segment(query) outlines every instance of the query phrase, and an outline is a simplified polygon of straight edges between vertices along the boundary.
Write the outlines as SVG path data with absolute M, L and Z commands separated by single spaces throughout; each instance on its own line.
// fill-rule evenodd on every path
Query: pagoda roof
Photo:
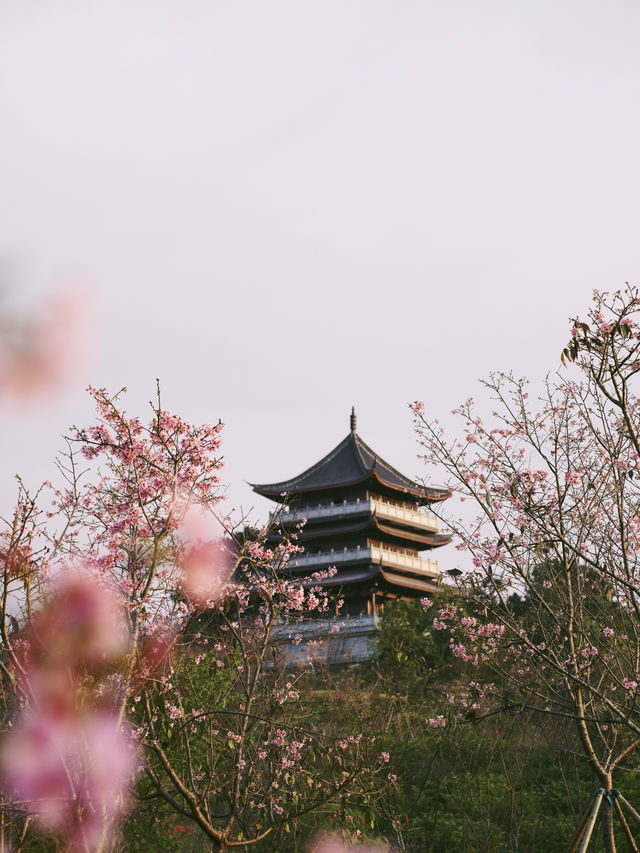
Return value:
M 419 574 L 411 572 L 406 573 L 382 568 L 378 565 L 367 565 L 359 567 L 352 567 L 338 571 L 335 575 L 319 581 L 313 577 L 301 579 L 303 586 L 344 587 L 345 590 L 358 583 L 386 582 L 387 587 L 397 592 L 400 591 L 406 593 L 410 591 L 421 593 L 435 591 L 440 583 L 438 577 Z
M 449 498 L 452 493 L 447 489 L 423 487 L 405 476 L 375 453 L 360 437 L 355 430 L 354 416 L 352 414 L 352 430 L 334 449 L 312 466 L 293 478 L 272 484 L 251 484 L 255 492 L 276 501 L 283 502 L 297 494 L 319 491 L 361 483 L 373 478 L 389 489 L 424 498 L 431 502 Z
M 340 525 L 332 524 L 320 526 L 306 526 L 296 534 L 299 542 L 326 537 L 335 537 L 337 533 L 342 536 L 371 529 L 379 531 L 395 538 L 414 542 L 419 550 L 437 547 L 450 543 L 452 539 L 451 534 L 423 533 L 408 527 L 402 527 L 386 524 L 378 519 L 375 513 L 371 513 L 362 519 Z M 274 541 L 280 541 L 282 537 L 277 533 L 267 534 L 267 540 Z

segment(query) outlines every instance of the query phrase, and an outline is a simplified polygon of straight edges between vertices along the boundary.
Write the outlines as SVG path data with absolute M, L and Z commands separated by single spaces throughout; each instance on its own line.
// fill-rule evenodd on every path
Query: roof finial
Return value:
M 350 426 L 351 432 L 355 433 L 356 431 L 357 420 L 355 412 L 355 408 L 353 405 L 352 407 L 350 419 Z

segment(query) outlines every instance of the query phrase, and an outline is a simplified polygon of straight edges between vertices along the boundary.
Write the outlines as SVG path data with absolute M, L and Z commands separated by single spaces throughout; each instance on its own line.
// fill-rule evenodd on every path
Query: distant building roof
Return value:
M 295 477 L 281 482 L 269 484 L 251 484 L 257 493 L 280 502 L 291 496 L 299 493 L 319 491 L 355 484 L 374 478 L 389 488 L 424 498 L 430 502 L 448 498 L 452 493 L 448 490 L 421 486 L 398 471 L 374 452 L 359 436 L 355 430 L 355 415 L 352 410 L 351 421 L 351 431 L 334 449 L 312 466 Z

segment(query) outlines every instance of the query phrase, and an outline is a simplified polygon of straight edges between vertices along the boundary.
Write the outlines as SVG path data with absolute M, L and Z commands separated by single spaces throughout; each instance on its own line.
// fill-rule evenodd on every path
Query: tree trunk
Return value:
M 614 833 L 613 812 L 613 807 L 605 796 L 602 801 L 601 812 L 602 835 L 605 853 L 616 853 L 616 849 Z M 609 775 L 604 785 L 605 789 L 608 794 L 612 789 L 612 779 Z

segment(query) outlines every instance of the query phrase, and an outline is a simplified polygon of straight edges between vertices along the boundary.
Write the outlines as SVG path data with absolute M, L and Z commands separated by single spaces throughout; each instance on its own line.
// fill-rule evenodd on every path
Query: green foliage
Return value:
M 430 627 L 437 608 L 450 598 L 452 592 L 444 589 L 425 613 L 418 602 L 399 602 L 386 606 L 379 630 L 379 668 L 388 692 L 388 722 L 381 734 L 380 744 L 391 753 L 392 774 L 398 778 L 388 787 L 383 818 L 378 823 L 381 832 L 392 841 L 401 837 L 406 850 L 427 853 L 500 853 L 507 851 L 534 853 L 564 853 L 597 786 L 572 723 L 562 718 L 516 710 L 458 723 L 449 715 L 446 694 L 471 676 L 448 650 L 448 632 L 434 632 Z M 636 775 L 637 761 L 631 758 L 620 774 L 627 799 L 640 805 L 640 780 Z M 446 728 L 428 726 L 426 721 L 441 714 L 449 719 Z M 521 598 L 517 603 L 525 620 L 529 602 Z M 603 850 L 599 836 L 593 840 L 589 851 Z M 619 828 L 615 829 L 622 850 L 627 848 Z
M 556 753 L 535 720 L 523 716 L 492 719 L 476 726 L 465 724 L 436 730 L 414 729 L 420 718 L 414 715 L 412 730 L 414 734 L 403 748 L 399 730 L 395 732 L 396 750 L 394 758 L 398 784 L 389 806 L 392 813 L 404 816 L 403 838 L 408 850 L 425 851 L 495 851 L 516 850 L 563 851 L 580 816 L 580 787 L 576 791 L 574 758 L 570 752 Z M 579 780 L 590 790 L 590 777 L 586 765 L 577 767 Z
M 434 599 L 433 606 L 425 610 L 418 601 L 391 601 L 386 603 L 377 634 L 377 666 L 385 681 L 407 691 L 413 697 L 425 695 L 434 679 L 453 678 L 461 669 L 459 662 L 449 652 L 449 631 L 434 630 L 433 623 L 435 609 L 446 604 L 452 593 L 451 589 L 443 588 Z
M 361 734 L 365 730 L 378 731 L 376 703 L 369 693 L 373 686 L 364 678 L 328 668 L 317 673 L 310 671 L 282 673 L 269 669 L 260 676 L 261 691 L 253 706 L 243 738 L 242 754 L 248 770 L 242 777 L 241 805 L 235 822 L 246 839 L 255 836 L 260 816 L 253 804 L 281 797 L 287 808 L 280 818 L 276 811 L 270 832 L 252 851 L 305 851 L 319 828 L 367 833 L 376 826 L 374 804 L 381 785 L 376 779 L 380 747 Z M 192 773 L 203 784 L 210 779 L 207 796 L 211 813 L 223 820 L 230 811 L 238 772 L 238 745 L 234 738 L 245 723 L 246 698 L 239 688 L 238 670 L 242 658 L 227 653 L 220 668 L 221 653 L 202 650 L 195 656 L 179 656 L 171 680 L 171 688 L 165 689 L 161 682 L 156 692 L 133 703 L 133 714 L 141 719 L 149 715 L 156 718 L 154 725 L 161 747 L 171 762 L 187 776 Z M 186 817 L 176 816 L 156 793 L 162 770 L 153 747 L 147 751 L 147 768 L 156 779 L 156 785 L 148 773 L 139 781 L 137 793 L 141 803 L 125 826 L 125 848 L 130 850 L 163 849 L 179 851 L 212 849 L 201 830 Z M 312 743 L 289 784 L 278 775 L 282 753 L 270 746 L 277 730 L 286 730 L 291 738 L 311 737 Z M 368 785 L 343 787 L 341 783 L 359 769 L 352 754 L 353 744 L 359 744 L 360 761 L 374 769 L 366 774 Z M 304 697 L 303 703 L 291 698 L 281 702 L 273 700 L 280 678 Z M 165 780 L 160 783 L 178 803 L 180 793 Z M 335 795 L 325 793 L 335 779 Z
M 445 588 L 426 613 L 417 601 L 387 603 L 378 634 L 379 658 L 371 664 L 296 673 L 296 686 L 305 715 L 297 723 L 322 732 L 325 738 L 343 737 L 366 728 L 372 739 L 370 757 L 389 752 L 390 763 L 380 763 L 370 793 L 357 799 L 340 795 L 280 825 L 254 849 L 258 853 L 307 853 L 310 842 L 318 831 L 344 832 L 347 839 L 382 839 L 394 847 L 412 853 L 564 853 L 598 783 L 592 776 L 570 721 L 524 711 L 496 714 L 470 722 L 457 723 L 450 718 L 446 728 L 430 727 L 426 720 L 448 712 L 446 694 L 470 676 L 448 650 L 449 632 L 432 630 L 434 614 L 453 593 Z M 138 853 L 151 849 L 195 853 L 211 849 L 210 844 L 187 818 L 177 818 L 155 794 L 147 778 L 138 787 L 139 804 L 126 823 L 122 849 Z M 239 700 L 232 687 L 231 668 L 213 668 L 207 658 L 200 662 L 185 658 L 177 680 L 190 686 L 185 695 L 217 697 L 217 707 L 231 712 Z M 620 786 L 630 802 L 640 806 L 640 775 L 634 762 L 621 769 Z M 235 754 L 221 742 L 213 772 L 222 776 L 230 771 Z M 168 749 L 180 750 L 179 738 L 169 732 Z M 589 852 L 603 850 L 599 833 Z M 274 707 L 268 710 L 276 724 L 282 709 Z M 183 698 L 185 713 L 193 707 Z M 624 839 L 619 837 L 620 850 L 626 849 Z M 519 603 L 526 612 L 526 600 Z

